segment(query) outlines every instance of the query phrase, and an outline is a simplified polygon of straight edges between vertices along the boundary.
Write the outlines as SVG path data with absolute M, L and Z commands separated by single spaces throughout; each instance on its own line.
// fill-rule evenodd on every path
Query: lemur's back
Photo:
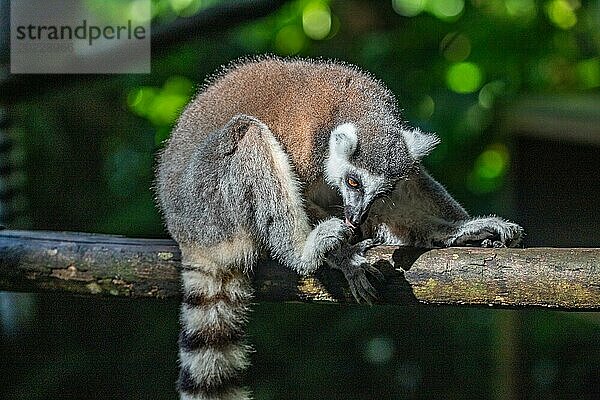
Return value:
M 318 62 L 307 60 L 285 60 L 277 58 L 267 58 L 236 65 L 229 69 L 201 92 L 198 97 L 189 104 L 172 135 L 171 142 L 163 155 L 177 154 L 178 162 L 184 164 L 198 142 L 211 132 L 220 128 L 236 114 L 246 114 L 257 118 L 268 126 L 290 156 L 300 179 L 309 183 L 319 177 L 329 135 L 334 126 L 347 120 L 358 120 L 361 115 L 379 110 L 384 104 L 389 115 L 389 108 L 395 108 L 394 99 L 387 89 L 366 74 L 352 67 L 330 62 Z

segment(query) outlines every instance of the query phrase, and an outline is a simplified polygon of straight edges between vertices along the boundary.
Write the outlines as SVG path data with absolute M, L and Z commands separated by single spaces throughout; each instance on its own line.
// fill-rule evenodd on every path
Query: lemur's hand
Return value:
M 370 248 L 376 245 L 373 240 L 367 239 L 353 245 L 346 244 L 336 251 L 331 252 L 328 256 L 328 262 L 331 267 L 342 271 L 348 282 L 352 294 L 359 303 L 364 302 L 371 305 L 377 298 L 377 294 L 375 289 L 369 281 L 366 274 L 369 273 L 380 281 L 384 280 L 383 274 L 376 268 L 371 265 L 364 256 L 365 252 Z
M 318 246 L 326 251 L 334 251 L 344 245 L 352 235 L 353 231 L 339 218 L 331 218 L 320 223 L 314 228 L 315 232 L 314 241 Z
M 460 225 L 454 235 L 448 239 L 447 246 L 468 246 L 491 247 L 513 247 L 519 244 L 523 235 L 523 228 L 517 224 L 509 222 L 496 216 L 491 216 L 487 217 L 481 217 L 465 221 L 464 224 Z

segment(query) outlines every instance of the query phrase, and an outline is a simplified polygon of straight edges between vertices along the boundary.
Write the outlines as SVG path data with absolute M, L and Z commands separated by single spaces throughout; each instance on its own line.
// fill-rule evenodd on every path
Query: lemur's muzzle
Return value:
M 365 221 L 369 210 L 369 206 L 364 210 L 347 205 L 344 207 L 345 223 L 352 228 L 356 229 Z

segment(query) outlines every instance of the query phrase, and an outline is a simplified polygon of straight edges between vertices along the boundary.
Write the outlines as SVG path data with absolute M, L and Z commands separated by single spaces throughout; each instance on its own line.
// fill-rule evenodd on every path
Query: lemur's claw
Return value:
M 368 272 L 380 282 L 384 282 L 385 281 L 385 277 L 381 271 L 375 267 L 369 264 L 367 268 L 366 266 L 366 272 Z
M 481 247 L 490 248 L 504 248 L 508 246 L 500 240 L 484 239 L 481 243 Z
M 371 284 L 367 278 L 364 269 L 358 268 L 352 276 L 346 276 L 352 295 L 356 299 L 357 303 L 365 303 L 369 305 L 373 305 L 371 304 L 378 299 L 376 290 Z
M 358 303 L 364 302 L 370 305 L 375 301 L 378 300 L 377 291 L 373 286 L 367 277 L 367 273 L 375 277 L 380 282 L 384 281 L 384 277 L 382 273 L 363 259 L 360 264 L 354 264 L 351 270 L 344 271 L 345 276 L 349 284 L 352 293 Z
M 373 276 L 380 282 L 384 280 L 383 274 L 376 268 L 371 265 L 364 256 L 365 252 L 369 249 L 375 246 L 373 239 L 367 239 L 353 245 L 345 246 L 329 254 L 329 262 L 332 267 L 342 271 L 348 283 L 351 293 L 358 303 L 364 303 L 371 304 L 377 300 L 377 292 L 367 277 L 367 273 Z
M 361 267 L 367 272 L 374 277 L 380 282 L 386 281 L 384 275 L 375 267 L 370 264 L 364 257 L 365 254 L 368 250 L 381 244 L 381 242 L 376 241 L 372 239 L 367 239 L 355 245 L 359 249 L 355 252 L 361 257 Z
M 465 222 L 458 230 L 454 236 L 449 241 L 449 246 L 473 246 L 495 248 L 510 247 L 518 245 L 522 238 L 523 234 L 523 228 L 516 224 L 504 220 L 499 217 L 491 216 L 487 217 L 476 218 Z

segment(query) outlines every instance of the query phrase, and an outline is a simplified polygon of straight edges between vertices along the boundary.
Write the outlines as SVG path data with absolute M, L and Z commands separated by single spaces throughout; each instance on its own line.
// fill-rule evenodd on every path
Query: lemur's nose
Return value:
M 345 220 L 345 224 L 349 227 L 355 229 L 358 227 L 354 224 L 346 217 Z
M 353 207 L 346 205 L 344 208 L 345 224 L 353 228 L 357 228 L 360 224 L 361 223 L 360 219 L 361 219 L 359 214 Z
M 351 207 L 346 207 L 344 211 L 345 217 L 345 224 L 353 228 L 358 228 L 364 220 L 364 215 L 361 215 L 360 211 L 355 210 L 350 208 Z

